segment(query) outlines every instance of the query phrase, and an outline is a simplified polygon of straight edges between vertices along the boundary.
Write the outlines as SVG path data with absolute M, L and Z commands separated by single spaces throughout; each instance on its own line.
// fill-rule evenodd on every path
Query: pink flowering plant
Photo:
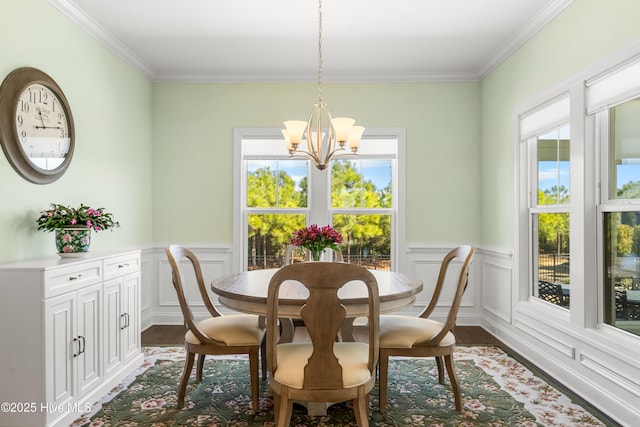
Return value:
M 339 250 L 338 245 L 342 243 L 342 235 L 329 225 L 321 227 L 315 224 L 312 225 L 296 231 L 290 241 L 291 244 L 298 247 L 302 247 L 314 253 L 320 253 L 328 248 Z
M 38 225 L 37 229 L 49 232 L 71 227 L 85 227 L 96 232 L 115 228 L 120 226 L 119 222 L 115 221 L 112 214 L 104 212 L 104 208 L 92 208 L 83 204 L 78 208 L 69 207 L 64 205 L 52 203 L 50 209 L 41 212 L 39 217 L 36 221 Z

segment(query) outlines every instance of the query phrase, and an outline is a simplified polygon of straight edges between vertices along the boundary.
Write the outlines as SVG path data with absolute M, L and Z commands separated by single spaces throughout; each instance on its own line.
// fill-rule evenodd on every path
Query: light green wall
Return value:
M 137 246 L 151 242 L 151 116 L 152 84 L 44 0 L 0 0 L 0 81 L 15 68 L 26 66 L 38 68 L 52 76 L 62 88 L 70 102 L 76 127 L 76 148 L 70 168 L 60 180 L 48 185 L 36 185 L 25 180 L 14 171 L 4 155 L 0 155 L 0 263 L 55 254 L 53 235 L 36 231 L 35 222 L 39 212 L 53 202 L 74 205 L 82 203 L 105 208 L 114 214 L 123 226 L 119 229 L 93 234 L 92 250 Z
M 281 127 L 284 120 L 297 118 L 306 120 L 317 97 L 317 84 L 192 84 L 154 83 L 153 118 L 154 149 L 153 158 L 154 240 L 161 242 L 178 241 L 232 243 L 232 215 L 233 127 Z M 366 127 L 405 127 L 407 132 L 407 191 L 407 242 L 478 242 L 480 221 L 479 116 L 479 82 L 458 82 L 454 83 L 391 84 L 323 84 L 323 98 L 334 116 L 349 115 Z
M 576 0 L 560 15 L 481 82 L 481 104 L 482 152 L 481 156 L 482 184 L 482 243 L 513 248 L 515 232 L 514 147 L 515 141 L 514 112 L 517 107 L 574 75 L 603 56 L 640 35 L 640 0 Z

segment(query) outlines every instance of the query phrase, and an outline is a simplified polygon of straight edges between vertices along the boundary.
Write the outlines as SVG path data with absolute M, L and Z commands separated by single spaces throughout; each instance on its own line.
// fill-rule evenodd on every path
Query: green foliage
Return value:
M 617 234 L 616 247 L 618 256 L 623 256 L 631 254 L 633 251 L 633 239 L 634 231 L 633 227 L 626 224 L 619 224 L 617 227 Z
M 640 199 L 640 181 L 635 181 L 633 182 L 628 182 L 624 184 L 621 188 L 617 190 L 617 199 Z
M 306 207 L 306 178 L 302 191 L 296 191 L 295 186 L 295 181 L 285 172 L 281 171 L 277 174 L 268 167 L 264 167 L 257 170 L 249 175 L 247 181 L 247 203 L 248 207 L 268 208 L 285 208 Z
M 541 253 L 550 253 L 555 252 L 559 254 L 569 252 L 569 213 L 546 213 L 538 215 L 538 232 L 539 248 Z M 538 190 L 538 205 L 564 204 L 569 203 L 569 197 L 568 190 L 563 186 L 557 187 L 555 186 L 544 191 Z
M 357 170 L 353 162 L 347 161 L 335 161 L 332 167 L 332 206 L 339 208 L 388 208 L 392 207 L 391 189 L 387 187 L 378 190 L 371 180 L 364 180 L 363 176 Z
M 38 225 L 37 229 L 49 232 L 70 227 L 85 227 L 98 231 L 116 228 L 121 225 L 113 219 L 113 214 L 104 212 L 104 208 L 94 208 L 81 204 L 79 208 L 75 208 L 59 204 L 52 203 L 50 209 L 42 211 L 36 221 Z

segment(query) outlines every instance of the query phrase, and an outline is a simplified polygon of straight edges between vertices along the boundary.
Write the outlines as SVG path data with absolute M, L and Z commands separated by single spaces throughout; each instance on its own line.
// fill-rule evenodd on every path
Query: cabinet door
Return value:
M 76 293 L 68 293 L 57 297 L 49 299 L 44 302 L 45 321 L 44 326 L 45 352 L 45 366 L 46 402 L 56 407 L 65 406 L 74 400 L 74 360 L 78 350 L 78 344 L 74 330 L 76 297 Z
M 105 377 L 109 376 L 111 372 L 116 371 L 122 362 L 122 351 L 121 328 L 124 323 L 121 316 L 122 312 L 122 286 L 123 282 L 122 278 L 117 278 L 104 283 L 104 322 L 103 332 L 104 330 L 103 340 L 104 350 L 103 348 L 105 371 Z
M 124 276 L 123 291 L 123 323 L 122 327 L 123 349 L 123 360 L 126 361 L 139 354 L 141 345 L 140 324 L 140 286 L 141 280 L 140 273 Z
M 100 383 L 102 379 L 101 366 L 101 342 L 102 284 L 97 284 L 78 291 L 77 306 L 77 331 L 76 331 L 79 347 L 79 353 L 76 357 L 77 369 L 77 384 L 78 388 L 77 398 L 84 396 L 87 392 Z

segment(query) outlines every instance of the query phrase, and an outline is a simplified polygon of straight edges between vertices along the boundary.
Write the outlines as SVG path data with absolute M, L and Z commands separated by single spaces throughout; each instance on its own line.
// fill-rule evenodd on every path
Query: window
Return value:
M 526 213 L 528 228 L 526 232 L 528 243 L 526 271 L 529 272 L 527 281 L 529 290 L 528 295 L 568 310 L 570 303 L 570 179 L 570 127 L 568 123 L 569 98 L 565 97 L 521 118 L 522 151 L 525 155 L 521 169 L 523 186 L 522 191 L 528 196 L 522 199 L 523 208 Z
M 396 269 L 395 260 L 399 243 L 398 228 L 401 223 L 402 196 L 398 190 L 402 177 L 398 174 L 404 143 L 402 130 L 368 130 L 362 141 L 359 156 L 339 158 L 333 161 L 329 170 L 319 171 L 306 159 L 289 158 L 279 129 L 236 129 L 236 157 L 238 168 L 235 185 L 239 190 L 236 199 L 235 247 L 242 256 L 238 269 L 255 269 L 276 268 L 282 266 L 289 241 L 295 230 L 313 224 L 323 225 L 330 224 L 343 235 L 342 253 L 345 262 L 356 263 L 374 269 Z
M 601 143 L 603 154 L 603 179 L 605 183 L 602 194 L 603 248 L 603 304 L 604 322 L 615 327 L 640 335 L 640 103 L 640 99 L 634 99 L 613 107 L 600 114 L 600 123 L 603 130 Z

